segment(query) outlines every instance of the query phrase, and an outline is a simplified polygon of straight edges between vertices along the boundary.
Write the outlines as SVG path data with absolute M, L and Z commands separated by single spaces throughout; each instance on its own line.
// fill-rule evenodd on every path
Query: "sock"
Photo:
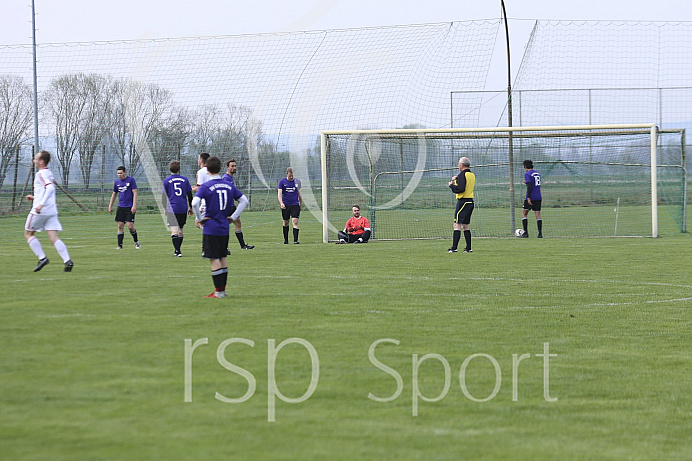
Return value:
M 245 246 L 246 246 L 243 235 L 242 231 L 235 231 L 236 238 L 237 238 L 241 248 Z
M 522 218 L 522 223 L 523 229 L 526 234 L 528 234 L 528 218 Z
M 138 242 L 138 238 L 136 228 L 134 231 L 130 231 L 132 237 L 134 242 Z
M 172 235 L 171 237 L 175 252 L 178 253 L 180 252 L 180 247 L 182 238 L 180 236 L 176 235 Z
M 293 228 L 293 232 L 294 242 L 296 242 L 298 241 L 299 229 L 297 228 Z
M 541 234 L 542 232 L 542 219 L 538 219 L 537 222 L 538 233 Z
M 214 285 L 217 292 L 224 292 L 225 290 L 227 280 L 228 268 L 221 268 L 211 272 Z
M 458 244 L 461 236 L 461 231 L 459 230 L 454 230 L 453 235 L 453 242 L 452 249 L 455 250 L 458 248 Z
M 181 247 L 184 239 L 184 236 L 178 236 L 178 251 L 180 252 Z
M 54 244 L 54 246 L 60 256 L 63 260 L 63 262 L 67 262 L 70 258 L 68 250 L 66 246 L 63 242 L 62 240 L 58 239 Z
M 288 242 L 288 234 L 289 228 L 288 226 L 284 226 L 283 229 L 284 241 L 287 242 Z
M 465 230 L 463 231 L 466 244 L 466 250 L 471 250 L 471 231 L 469 230 Z
M 119 233 L 117 234 L 118 246 L 122 246 L 123 245 L 124 233 Z
M 46 258 L 46 256 L 42 248 L 42 246 L 40 242 L 36 237 L 31 237 L 28 241 L 30 248 L 38 258 L 40 260 Z

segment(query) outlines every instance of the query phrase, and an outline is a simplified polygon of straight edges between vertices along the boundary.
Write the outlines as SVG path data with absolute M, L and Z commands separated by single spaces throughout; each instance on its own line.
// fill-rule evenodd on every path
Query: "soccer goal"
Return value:
M 544 236 L 551 237 L 659 236 L 659 222 L 666 233 L 685 232 L 686 204 L 685 131 L 681 130 L 660 130 L 652 124 L 513 127 L 443 129 L 331 130 L 321 132 L 323 239 L 325 243 L 334 240 L 350 215 L 351 205 L 358 204 L 371 223 L 374 239 L 405 239 L 450 238 L 455 200 L 447 184 L 456 173 L 459 157 L 468 157 L 476 177 L 475 199 L 476 207 L 470 224 L 474 237 L 510 237 L 521 224 L 521 209 L 525 194 L 523 160 L 531 159 L 542 180 Z M 535 226 L 534 213 L 529 212 L 529 226 Z M 659 214 L 659 205 L 665 213 Z

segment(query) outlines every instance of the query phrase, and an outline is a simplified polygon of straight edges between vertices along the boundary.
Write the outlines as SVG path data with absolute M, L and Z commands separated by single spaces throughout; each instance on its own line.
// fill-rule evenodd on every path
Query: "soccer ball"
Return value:
M 526 232 L 522 229 L 516 229 L 515 232 L 515 237 L 523 237 L 523 236 L 525 233 Z

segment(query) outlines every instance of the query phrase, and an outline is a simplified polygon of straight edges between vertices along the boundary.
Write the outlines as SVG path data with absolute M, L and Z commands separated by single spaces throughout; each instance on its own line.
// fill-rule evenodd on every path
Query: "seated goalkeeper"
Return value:
M 353 205 L 352 210 L 353 216 L 347 222 L 344 231 L 339 231 L 338 236 L 339 240 L 336 244 L 355 243 L 367 243 L 371 235 L 371 229 L 368 219 L 360 215 L 360 207 L 357 205 Z

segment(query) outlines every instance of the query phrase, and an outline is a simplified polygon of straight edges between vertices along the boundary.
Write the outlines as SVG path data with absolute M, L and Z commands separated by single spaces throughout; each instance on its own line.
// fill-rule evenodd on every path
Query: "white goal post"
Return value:
M 641 178 L 641 171 L 650 170 L 650 205 L 651 221 L 650 236 L 658 237 L 658 218 L 657 155 L 661 149 L 659 145 L 659 130 L 654 123 L 631 124 L 424 129 L 325 130 L 320 132 L 321 154 L 323 243 L 328 243 L 342 227 L 350 213 L 349 198 L 354 204 L 361 201 L 374 212 L 386 209 L 406 208 L 407 201 L 414 197 L 429 194 L 433 180 L 438 183 L 452 175 L 460 156 L 469 156 L 472 161 L 472 166 L 500 170 L 506 179 L 505 189 L 513 190 L 523 177 L 522 158 L 517 157 L 517 146 L 523 146 L 518 152 L 526 158 L 540 151 L 545 164 L 578 165 L 592 164 L 637 167 L 634 180 L 622 181 L 632 183 Z M 401 187 L 397 194 L 391 184 L 388 197 L 395 196 L 385 204 L 379 203 L 381 193 L 378 184 L 382 175 L 401 176 Z M 516 223 L 507 221 L 502 231 L 478 230 L 479 236 L 509 236 Z M 521 207 L 523 190 L 519 189 L 506 204 L 514 221 L 514 207 Z M 638 137 L 636 161 L 628 143 L 634 136 Z M 435 197 L 426 196 L 427 202 L 418 209 L 428 210 L 434 207 Z M 616 152 L 611 155 L 621 155 L 620 159 L 607 159 L 602 155 L 606 148 Z M 377 224 L 373 224 L 373 238 L 390 238 L 377 231 Z M 445 238 L 436 234 L 431 237 L 416 235 L 392 238 Z M 488 192 L 480 201 L 480 207 L 487 206 Z M 684 172 L 684 146 L 678 146 L 681 154 Z M 344 201 L 333 200 L 332 195 L 344 196 Z M 513 144 L 515 151 L 514 159 L 509 162 Z M 628 190 L 622 189 L 623 201 L 628 195 Z M 648 159 L 640 155 L 648 149 Z M 451 194 L 447 192 L 443 199 L 448 201 Z M 449 218 L 447 227 L 451 228 L 451 212 Z M 398 150 L 387 144 L 398 144 Z M 475 187 L 482 185 L 482 176 Z M 684 130 L 669 130 L 680 134 Z M 581 181 L 586 175 L 576 175 Z M 619 235 L 616 220 L 615 235 Z M 490 143 L 496 143 L 497 147 L 490 148 Z M 619 183 L 609 188 L 622 187 Z M 608 172 L 598 173 L 607 176 Z

